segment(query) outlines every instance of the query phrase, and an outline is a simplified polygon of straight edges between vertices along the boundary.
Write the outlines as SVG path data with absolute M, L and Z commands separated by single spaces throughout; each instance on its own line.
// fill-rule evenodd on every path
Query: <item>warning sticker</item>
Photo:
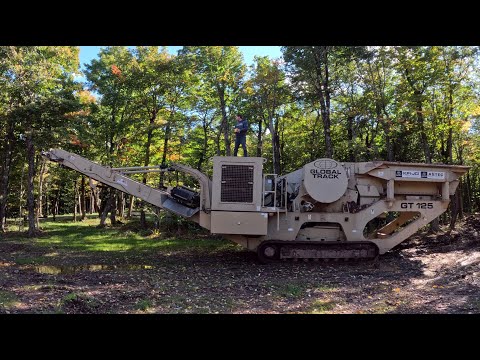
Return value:
M 445 172 L 435 171 L 431 171 L 409 170 L 398 170 L 396 171 L 395 172 L 395 177 L 400 178 L 412 178 L 433 179 L 437 179 L 444 180 L 445 178 Z

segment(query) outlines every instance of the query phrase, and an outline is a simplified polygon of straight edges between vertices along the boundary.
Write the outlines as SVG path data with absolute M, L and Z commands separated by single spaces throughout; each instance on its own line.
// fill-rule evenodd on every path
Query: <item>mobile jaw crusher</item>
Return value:
M 173 164 L 163 170 L 160 166 L 113 168 L 103 166 L 70 152 L 60 149 L 51 149 L 41 154 L 52 161 L 60 163 L 98 181 L 197 223 L 214 234 L 219 234 L 257 253 L 261 261 L 266 262 L 282 259 L 325 259 L 373 258 L 390 250 L 440 215 L 445 211 L 459 183 L 459 178 L 469 170 L 468 166 L 376 161 L 352 163 L 340 162 L 330 159 L 318 159 L 287 175 L 268 174 L 263 172 L 264 159 L 259 157 L 213 157 L 213 178 L 185 165 Z M 130 173 L 173 170 L 183 172 L 192 176 L 198 181 L 198 190 L 180 186 L 159 190 L 128 177 Z

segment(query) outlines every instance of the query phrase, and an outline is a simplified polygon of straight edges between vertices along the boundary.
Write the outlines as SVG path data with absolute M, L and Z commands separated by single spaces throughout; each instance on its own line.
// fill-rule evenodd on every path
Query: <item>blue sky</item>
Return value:
M 245 62 L 249 65 L 252 64 L 255 55 L 264 56 L 268 56 L 271 58 L 276 58 L 281 57 L 281 52 L 279 46 L 239 46 L 239 47 L 243 54 Z M 83 63 L 89 63 L 92 59 L 97 57 L 97 55 L 100 50 L 101 46 L 80 46 L 80 63 L 83 70 Z M 182 48 L 182 46 L 168 46 L 167 48 L 170 53 L 176 54 L 178 50 Z

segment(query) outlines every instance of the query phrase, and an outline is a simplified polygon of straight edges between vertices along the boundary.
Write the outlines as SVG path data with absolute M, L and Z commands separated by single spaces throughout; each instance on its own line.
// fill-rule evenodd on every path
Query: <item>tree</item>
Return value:
M 131 102 L 133 90 L 129 78 L 131 74 L 134 61 L 133 56 L 129 50 L 125 47 L 114 46 L 110 47 L 102 48 L 99 54 L 99 58 L 92 60 L 91 64 L 86 64 L 86 68 L 85 73 L 90 89 L 96 92 L 100 95 L 100 110 L 102 114 L 97 125 L 97 131 L 101 132 L 104 138 L 103 142 L 108 163 L 113 164 L 115 151 L 123 138 L 126 130 L 133 122 L 133 115 L 137 109 L 137 104 Z
M 57 47 L 39 46 L 25 47 L 3 47 L 2 52 L 9 59 L 4 72 L 3 83 L 7 90 L 11 99 L 12 107 L 12 116 L 16 116 L 24 130 L 26 151 L 28 162 L 27 191 L 27 202 L 29 227 L 28 232 L 29 236 L 35 236 L 37 232 L 35 214 L 34 181 L 36 165 L 35 161 L 36 157 L 35 149 L 37 146 L 42 147 L 61 133 L 63 115 L 78 106 L 73 93 L 76 87 L 73 81 L 73 74 L 78 68 L 78 47 Z
M 134 90 L 133 98 L 138 104 L 140 111 L 140 118 L 144 116 L 147 121 L 146 132 L 146 138 L 144 148 L 144 157 L 143 166 L 149 166 L 151 161 L 151 148 L 154 134 L 161 126 L 159 113 L 165 109 L 168 89 L 168 81 L 172 66 L 172 58 L 163 47 L 159 53 L 158 47 L 153 47 L 137 47 L 134 53 L 136 61 L 132 70 L 130 81 L 130 85 Z M 146 220 L 144 208 L 145 204 L 142 200 L 140 220 L 142 228 L 146 228 Z M 142 179 L 143 184 L 147 184 L 147 174 L 145 173 Z
M 126 47 L 114 47 L 101 48 L 98 60 L 94 59 L 91 64 L 87 64 L 85 74 L 91 89 L 100 94 L 100 105 L 98 114 L 94 118 L 96 122 L 95 127 L 102 137 L 105 150 L 103 154 L 106 161 L 110 166 L 122 165 L 121 149 L 128 140 L 127 135 L 135 125 L 136 116 L 141 105 L 134 101 L 135 88 L 132 73 L 137 60 Z M 100 226 L 104 226 L 108 212 L 111 212 L 111 221 L 115 224 L 116 204 L 117 192 L 113 191 L 103 200 L 108 204 L 102 204 L 103 211 L 100 217 Z
M 262 121 L 268 129 L 270 133 L 272 143 L 273 159 L 273 172 L 277 174 L 281 174 L 281 160 L 279 130 L 279 122 L 281 115 L 281 109 L 285 107 L 288 99 L 288 90 L 285 83 L 285 75 L 281 68 L 278 60 L 271 60 L 267 57 L 255 57 L 255 61 L 252 79 L 251 80 L 252 93 L 250 94 L 250 101 L 253 105 L 252 114 L 261 121 L 259 122 L 258 135 L 259 142 L 261 143 L 262 130 Z
M 386 151 L 385 158 L 389 161 L 395 161 L 392 135 L 395 129 L 394 119 L 390 113 L 389 109 L 393 100 L 393 87 L 395 79 L 392 64 L 393 60 L 388 51 L 385 47 L 366 47 L 358 50 L 355 63 L 358 67 L 360 80 L 360 85 L 363 89 L 363 94 L 364 100 L 363 104 L 366 108 L 366 115 L 372 117 L 376 118 L 377 123 L 381 126 L 383 131 Z
M 284 46 L 282 50 L 285 61 L 292 80 L 295 92 L 307 102 L 319 104 L 321 116 L 323 123 L 325 150 L 325 157 L 329 158 L 333 158 L 333 146 L 331 136 L 331 121 L 330 117 L 331 111 L 331 98 L 333 91 L 332 80 L 331 76 L 333 63 L 333 57 L 335 53 L 335 48 L 328 46 Z
M 246 67 L 243 61 L 242 56 L 238 48 L 233 46 L 185 46 L 179 54 L 186 57 L 197 74 L 201 77 L 200 81 L 205 82 L 210 93 L 208 96 L 215 96 L 218 102 L 217 105 L 222 115 L 219 132 L 219 136 L 223 135 L 224 143 L 224 153 L 227 157 L 231 155 L 231 141 L 230 134 L 232 130 L 230 121 L 231 115 L 235 110 L 232 108 L 238 99 L 244 75 L 246 71 Z

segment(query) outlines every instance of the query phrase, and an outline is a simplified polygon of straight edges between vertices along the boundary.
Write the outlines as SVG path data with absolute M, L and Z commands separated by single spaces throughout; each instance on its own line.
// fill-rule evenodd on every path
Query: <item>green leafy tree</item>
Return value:
M 273 161 L 273 172 L 277 174 L 281 174 L 281 148 L 279 132 L 279 125 L 282 114 L 287 104 L 289 93 L 285 83 L 285 74 L 281 68 L 280 60 L 271 60 L 267 57 L 255 57 L 255 64 L 250 86 L 252 90 L 248 95 L 253 106 L 252 113 L 255 118 L 259 119 L 258 132 L 258 140 L 261 145 L 262 127 L 262 122 L 268 128 L 272 143 Z
M 28 234 L 33 237 L 37 231 L 35 216 L 34 180 L 36 167 L 36 147 L 44 148 L 51 141 L 60 136 L 64 118 L 64 114 L 78 107 L 74 94 L 76 87 L 72 76 L 79 66 L 78 53 L 78 47 L 57 47 L 39 46 L 25 47 L 8 47 L 1 49 L 8 59 L 2 83 L 6 86 L 12 105 L 12 116 L 19 120 L 24 131 L 26 154 L 28 161 L 27 194 L 28 221 L 29 225 Z
M 103 154 L 106 161 L 110 166 L 121 165 L 123 157 L 122 150 L 128 140 L 127 135 L 135 125 L 136 117 L 140 105 L 134 101 L 134 91 L 132 74 L 136 61 L 131 51 L 124 47 L 114 46 L 100 49 L 99 59 L 94 59 L 91 63 L 86 65 L 85 74 L 91 89 L 97 92 L 100 96 L 98 115 L 93 118 L 97 122 L 93 124 L 102 137 L 105 150 Z M 112 224 L 116 224 L 116 211 L 117 207 L 116 200 L 119 195 L 114 189 L 103 188 L 106 195 L 101 197 L 105 200 L 101 204 L 102 209 L 100 220 L 100 226 L 104 226 L 108 213 L 111 213 L 110 219 Z
M 329 158 L 333 158 L 333 146 L 331 134 L 331 100 L 335 85 L 335 71 L 338 48 L 329 46 L 286 46 L 281 48 L 287 66 L 287 70 L 290 74 L 295 93 L 300 98 L 307 104 L 311 104 L 315 107 L 319 107 L 323 125 L 325 152 L 325 156 Z
M 224 145 L 224 153 L 227 157 L 231 155 L 231 140 L 232 124 L 230 120 L 235 110 L 234 106 L 239 97 L 243 79 L 247 68 L 243 62 L 242 55 L 237 47 L 231 46 L 185 46 L 179 54 L 187 57 L 195 72 L 200 75 L 201 81 L 206 83 L 209 92 L 208 97 L 216 96 L 217 102 L 217 106 L 221 113 L 221 121 L 219 131 L 219 137 L 223 135 Z

